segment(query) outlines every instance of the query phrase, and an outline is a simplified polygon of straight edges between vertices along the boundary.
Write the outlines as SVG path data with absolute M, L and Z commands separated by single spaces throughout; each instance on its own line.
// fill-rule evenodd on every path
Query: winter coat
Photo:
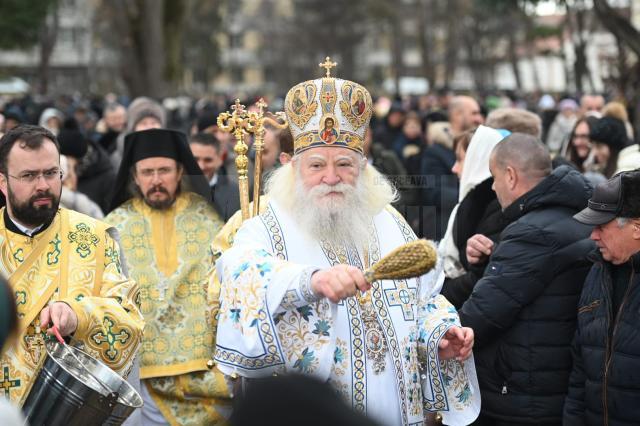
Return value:
M 218 179 L 216 184 L 211 189 L 211 196 L 214 208 L 223 220 L 225 222 L 229 220 L 240 208 L 240 200 L 239 195 L 238 182 L 231 179 L 227 174 L 218 174 Z
M 437 240 L 441 239 L 445 233 L 448 220 L 458 200 L 458 183 L 457 178 L 451 170 L 455 162 L 455 154 L 451 149 L 439 144 L 433 144 L 423 151 L 421 165 L 421 179 L 423 180 L 421 205 L 425 206 L 429 209 L 434 211 L 435 215 L 433 219 L 435 227 L 433 235 L 427 235 L 427 237 Z
M 561 166 L 504 210 L 505 217 L 510 223 L 500 235 L 500 242 L 494 249 L 485 273 L 459 312 L 462 325 L 473 328 L 476 337 L 474 351 L 478 379 L 482 395 L 482 415 L 504 421 L 538 424 L 561 421 L 563 405 L 572 364 L 570 348 L 576 325 L 576 307 L 583 283 L 591 265 L 586 256 L 595 246 L 589 238 L 591 228 L 574 220 L 572 216 L 586 206 L 591 193 L 591 186 L 580 173 L 567 166 Z
M 379 172 L 392 179 L 395 177 L 403 177 L 406 175 L 406 171 L 402 163 L 392 150 L 388 150 L 378 143 L 373 143 L 371 147 L 371 152 L 369 156 L 373 165 Z
M 368 157 L 371 165 L 378 171 L 388 178 L 398 191 L 400 198 L 393 205 L 397 207 L 401 205 L 404 206 L 408 205 L 413 206 L 415 202 L 415 192 L 414 187 L 411 183 L 407 175 L 407 171 L 400 160 L 392 150 L 388 150 L 378 143 L 373 143 Z
M 458 203 L 452 212 L 448 222 L 447 229 L 439 247 L 442 254 L 445 273 L 448 278 L 455 278 L 459 277 L 467 272 L 465 252 L 467 239 L 478 232 L 474 232 L 479 225 L 478 221 L 483 215 L 490 202 L 495 201 L 496 197 L 491 188 L 491 182 L 468 198 L 471 191 L 478 186 L 482 184 L 486 185 L 487 179 L 491 178 L 489 167 L 490 156 L 494 147 L 505 137 L 504 133 L 486 126 L 479 126 L 474 133 L 466 151 L 463 170 L 460 179 L 460 187 L 458 197 Z M 458 211 L 464 202 L 466 209 L 471 209 L 470 214 L 465 214 L 465 219 L 457 220 Z M 458 231 L 463 226 L 466 232 L 458 232 L 454 241 L 454 231 Z M 503 225 L 496 233 L 502 232 Z M 462 245 L 456 240 L 463 240 Z
M 109 211 L 110 195 L 113 190 L 116 176 L 111 163 L 109 156 L 103 148 L 96 142 L 90 141 L 87 153 L 80 161 L 79 166 L 77 191 L 85 194 L 99 206 L 102 211 Z
M 402 135 L 402 125 L 398 127 L 392 127 L 389 123 L 385 121 L 385 123 L 380 124 L 375 130 L 373 136 L 374 142 L 379 143 L 386 149 L 393 149 L 394 143 L 398 136 Z
M 416 138 L 409 138 L 402 132 L 394 141 L 392 149 L 395 153 L 399 159 L 404 160 L 408 157 L 415 153 L 419 152 L 424 144 L 424 139 L 420 136 Z M 405 147 L 407 149 L 405 152 Z
M 587 278 L 579 301 L 577 330 L 573 347 L 574 364 L 570 379 L 569 391 L 564 408 L 564 425 L 570 426 L 587 425 L 631 426 L 640 424 L 640 333 L 638 328 L 640 321 L 640 253 L 636 253 L 629 261 L 632 267 L 627 289 L 623 294 L 617 314 L 612 307 L 614 297 L 612 272 L 617 266 L 603 260 L 599 254 L 594 255 L 595 262 Z

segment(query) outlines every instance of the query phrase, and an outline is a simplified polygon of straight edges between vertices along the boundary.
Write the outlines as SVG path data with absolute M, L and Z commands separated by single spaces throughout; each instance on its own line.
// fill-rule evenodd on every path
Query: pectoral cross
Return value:
M 330 58 L 328 55 L 325 59 L 325 62 L 319 64 L 319 67 L 325 68 L 326 72 L 326 77 L 331 77 L 330 72 L 331 68 L 332 68 L 338 65 L 337 64 L 336 62 L 331 62 Z
M 45 342 L 42 331 L 39 325 L 35 325 L 35 328 L 33 324 L 28 327 L 24 338 L 33 361 L 35 364 L 39 361 Z

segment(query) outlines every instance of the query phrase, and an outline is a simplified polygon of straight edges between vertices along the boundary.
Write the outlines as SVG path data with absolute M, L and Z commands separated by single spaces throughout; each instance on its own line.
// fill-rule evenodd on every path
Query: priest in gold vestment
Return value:
M 123 160 L 119 172 L 110 213 L 105 220 L 117 227 L 122 236 L 122 243 L 132 277 L 140 284 L 142 312 L 147 322 L 140 357 L 140 373 L 144 403 L 142 416 L 144 426 L 167 425 L 209 425 L 222 422 L 230 404 L 226 381 L 210 362 L 213 351 L 215 328 L 214 320 L 218 298 L 208 296 L 209 289 L 208 279 L 213 270 L 212 240 L 223 224 L 207 199 L 210 193 L 207 183 L 190 151 L 185 134 L 167 129 L 152 129 L 127 135 Z
M 134 281 L 128 279 L 121 260 L 116 231 L 105 223 L 79 213 L 59 207 L 61 188 L 61 174 L 59 149 L 54 135 L 39 126 L 19 126 L 6 134 L 0 141 L 0 189 L 6 199 L 6 206 L 0 209 L 0 272 L 8 279 L 15 297 L 19 319 L 17 340 L 7 348 L 0 358 L 0 393 L 16 404 L 23 404 L 45 355 L 44 343 L 51 325 L 57 326 L 63 336 L 68 336 L 70 343 L 80 347 L 122 375 L 128 374 L 141 340 L 144 323 L 138 307 L 139 299 L 138 288 Z

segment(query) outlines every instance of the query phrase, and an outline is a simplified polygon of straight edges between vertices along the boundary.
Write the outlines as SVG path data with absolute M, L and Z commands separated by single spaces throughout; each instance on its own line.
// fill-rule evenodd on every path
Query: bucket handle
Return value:
M 119 394 L 108 387 L 85 366 L 82 362 L 76 355 L 69 347 L 69 346 L 61 335 L 57 326 L 53 325 L 51 329 L 57 340 L 63 347 L 67 353 L 71 355 L 82 368 L 105 390 L 107 394 L 107 398 L 109 406 L 112 407 L 116 404 L 119 397 Z
M 111 391 L 106 397 L 109 408 L 113 408 L 117 403 L 119 398 L 119 394 L 116 392 Z

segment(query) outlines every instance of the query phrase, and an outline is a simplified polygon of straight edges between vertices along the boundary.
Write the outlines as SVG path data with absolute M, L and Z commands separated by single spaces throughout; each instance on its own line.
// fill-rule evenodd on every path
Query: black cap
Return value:
M 182 162 L 181 154 L 178 149 L 187 143 L 184 133 L 167 129 L 150 129 L 148 130 L 135 132 L 128 134 L 125 138 L 125 151 L 130 154 L 130 160 L 133 165 L 141 160 L 152 157 L 164 157 L 173 159 L 179 162 Z
M 208 128 L 213 126 L 217 126 L 217 119 L 218 113 L 214 111 L 209 110 L 203 111 L 197 120 L 197 128 L 198 132 L 201 132 Z
M 596 186 L 592 196 L 588 202 L 588 207 L 573 216 L 575 220 L 588 225 L 603 225 L 618 217 L 633 218 L 640 217 L 640 170 L 620 173 L 614 176 L 609 180 Z
M 628 143 L 627 131 L 623 121 L 613 117 L 604 117 L 599 119 L 591 126 L 590 133 L 590 139 L 595 142 L 604 144 L 617 151 L 619 151 L 626 147 Z
M 57 135 L 58 142 L 60 146 L 60 154 L 62 155 L 74 157 L 80 159 L 85 155 L 88 149 L 88 144 L 83 135 L 80 131 L 77 122 L 74 118 L 67 118 L 63 124 L 63 127 Z

